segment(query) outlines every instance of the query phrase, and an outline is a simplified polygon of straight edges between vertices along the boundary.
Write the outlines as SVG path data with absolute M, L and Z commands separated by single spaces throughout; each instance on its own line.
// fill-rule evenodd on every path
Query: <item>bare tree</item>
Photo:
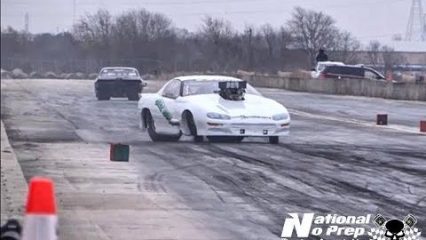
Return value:
M 139 34 L 138 31 L 138 27 L 137 12 L 135 11 L 131 11 L 133 12 L 128 12 L 121 15 L 116 18 L 116 20 L 114 28 L 114 33 L 115 37 L 121 40 L 122 39 L 129 39 L 133 40 L 137 39 Z
M 135 50 L 139 44 L 140 40 L 138 29 L 138 25 L 137 16 L 136 12 L 127 12 L 117 17 L 115 23 L 113 30 L 114 34 L 114 51 L 116 56 L 123 58 L 127 58 L 132 56 L 134 57 L 138 57 L 138 52 Z
M 340 61 L 345 63 L 352 64 L 359 62 L 358 56 L 357 53 L 360 49 L 361 46 L 359 41 L 353 37 L 351 33 L 344 31 L 338 34 L 333 47 L 332 50 L 332 59 L 336 61 Z
M 291 47 L 294 43 L 294 39 L 292 36 L 291 31 L 284 27 L 281 27 L 279 33 L 279 40 L 280 52 L 283 52 Z
M 117 17 L 114 30 L 116 36 L 118 36 L 121 40 L 130 39 L 134 40 L 137 39 L 143 42 L 150 42 L 174 35 L 174 30 L 171 23 L 171 20 L 161 14 L 151 13 L 143 9 L 136 11 L 136 10 L 127 12 Z
M 380 55 L 381 44 L 377 41 L 371 41 L 367 47 L 367 55 L 369 59 L 370 64 L 374 66 L 378 66 L 380 63 L 381 58 Z
M 205 54 L 206 58 L 210 60 L 210 70 L 217 71 L 226 70 L 231 62 L 231 59 L 236 59 L 236 54 L 234 46 L 236 44 L 233 40 L 236 34 L 232 28 L 231 24 L 227 21 L 217 18 L 213 18 L 207 15 L 202 21 L 202 25 L 199 33 L 202 39 L 206 41 L 204 46 L 202 46 L 203 50 Z
M 388 46 L 383 46 L 381 49 L 383 62 L 384 64 L 384 68 L 385 72 L 392 71 L 396 64 L 397 65 L 402 64 L 405 60 L 402 54 L 399 53 L 394 51 L 394 49 Z
M 170 19 L 161 14 L 153 13 L 147 11 L 143 9 L 139 10 L 135 10 L 124 13 L 118 17 L 117 17 L 114 30 L 116 36 L 122 41 L 132 41 L 141 44 L 150 42 L 161 41 L 161 39 L 167 38 L 174 35 L 174 29 Z
M 379 67 L 379 65 L 384 65 L 384 69 L 383 69 L 385 72 L 392 71 L 395 65 L 401 64 L 405 61 L 404 57 L 401 53 L 395 52 L 393 48 L 390 47 L 385 45 L 383 46 L 377 41 L 372 41 L 367 47 L 367 54 L 371 65 L 372 64 L 375 68 Z
M 268 48 L 268 54 L 270 58 L 274 58 L 275 49 L 277 38 L 277 34 L 274 30 L 272 26 L 270 24 L 266 24 L 261 27 L 261 31 L 262 33 Z
M 111 47 L 112 34 L 113 22 L 112 17 L 107 10 L 99 10 L 93 15 L 88 15 L 80 20 L 74 27 L 73 31 L 76 39 L 83 43 L 83 46 L 89 54 L 95 55 L 98 58 L 110 60 L 111 58 Z
M 105 43 L 109 40 L 110 34 L 112 33 L 111 28 L 112 30 L 112 17 L 107 10 L 99 10 L 96 14 L 92 15 L 88 15 L 80 20 L 74 27 L 74 35 L 80 40 L 90 42 L 99 41 Z
M 80 20 L 74 27 L 74 35 L 88 53 L 88 55 L 93 56 L 98 60 L 99 65 L 110 64 L 122 64 L 137 67 L 141 69 L 148 65 L 152 68 L 157 70 L 160 68 L 170 66 L 167 64 L 162 64 L 160 59 L 176 55 L 172 52 L 177 50 L 176 45 L 174 29 L 170 19 L 161 14 L 149 12 L 143 9 L 125 12 L 114 19 L 107 10 L 100 10 L 96 13 L 92 15 L 88 15 Z
M 338 36 L 338 31 L 335 25 L 335 22 L 333 18 L 321 12 L 306 10 L 300 7 L 296 7 L 293 13 L 292 19 L 288 22 L 288 26 L 295 40 L 295 46 L 304 49 L 308 53 L 311 63 L 314 63 L 314 59 L 317 51 L 321 48 L 329 49 L 332 48 L 335 42 L 336 36 Z
M 208 16 L 202 20 L 202 24 L 200 33 L 205 37 L 212 42 L 217 45 L 218 44 L 224 39 L 228 39 L 234 34 L 234 30 L 233 30 L 231 25 L 230 22 L 223 20 L 224 19 L 215 18 Z
M 346 62 L 357 62 L 354 53 L 359 47 L 359 43 L 350 33 L 338 31 L 333 19 L 323 13 L 296 8 L 289 23 L 275 30 L 269 23 L 257 28 L 249 26 L 239 32 L 234 30 L 230 22 L 219 18 L 205 17 L 202 21 L 199 31 L 193 32 L 175 28 L 171 20 L 165 15 L 148 11 L 144 9 L 132 10 L 113 16 L 107 10 L 100 10 L 94 14 L 86 15 L 75 24 L 72 34 L 57 36 L 51 34 L 31 35 L 15 31 L 2 29 L 2 64 L 18 65 L 23 69 L 25 64 L 36 62 L 34 58 L 42 56 L 52 61 L 51 65 L 60 66 L 56 69 L 95 71 L 105 64 L 129 65 L 153 73 L 164 71 L 232 71 L 242 68 L 253 71 L 272 72 L 279 70 L 291 70 L 310 67 L 319 48 L 325 48 L 333 58 Z M 383 50 L 378 46 L 377 51 Z M 20 58 L 19 62 L 14 60 Z

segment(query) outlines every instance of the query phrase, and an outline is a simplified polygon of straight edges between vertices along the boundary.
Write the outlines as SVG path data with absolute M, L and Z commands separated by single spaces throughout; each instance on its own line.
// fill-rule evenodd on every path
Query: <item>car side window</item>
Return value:
M 332 73 L 347 77 L 363 77 L 364 75 L 364 69 L 362 68 L 355 67 L 337 66 L 333 66 L 332 69 Z
M 172 80 L 164 89 L 162 95 L 163 97 L 172 98 L 177 98 L 180 94 L 181 82 L 178 80 Z

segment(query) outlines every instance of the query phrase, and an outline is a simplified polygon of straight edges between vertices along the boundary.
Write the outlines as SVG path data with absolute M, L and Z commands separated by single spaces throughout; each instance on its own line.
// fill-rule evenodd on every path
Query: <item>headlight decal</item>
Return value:
M 277 121 L 284 120 L 289 118 L 289 114 L 287 113 L 280 113 L 282 114 L 277 114 L 273 116 L 272 117 L 273 120 Z
M 207 113 L 207 117 L 211 119 L 229 120 L 231 119 L 231 117 L 225 114 L 216 113 L 210 112 L 211 113 Z

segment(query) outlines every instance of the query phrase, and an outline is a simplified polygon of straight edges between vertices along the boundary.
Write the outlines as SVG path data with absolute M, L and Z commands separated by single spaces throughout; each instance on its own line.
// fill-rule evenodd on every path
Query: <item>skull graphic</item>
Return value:
M 387 220 L 386 218 L 379 214 L 378 213 L 374 219 L 374 222 L 377 228 L 371 228 L 368 234 L 371 240 L 418 240 L 421 235 L 420 229 L 413 227 L 417 224 L 417 220 L 412 214 L 408 214 L 403 221 L 396 219 Z
M 385 236 L 390 240 L 398 240 L 403 239 L 405 235 L 404 228 L 404 223 L 401 221 L 396 219 L 392 219 L 392 220 L 387 221 L 385 225 L 386 229 L 386 231 Z

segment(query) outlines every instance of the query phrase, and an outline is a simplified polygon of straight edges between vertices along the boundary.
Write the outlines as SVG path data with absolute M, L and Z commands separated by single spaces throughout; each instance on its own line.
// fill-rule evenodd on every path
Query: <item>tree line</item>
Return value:
M 229 72 L 241 69 L 249 71 L 274 72 L 281 70 L 309 69 L 313 66 L 316 53 L 321 48 L 327 49 L 330 59 L 347 63 L 358 63 L 356 51 L 360 50 L 361 44 L 351 33 L 338 29 L 335 20 L 322 12 L 308 10 L 298 7 L 293 10 L 291 19 L 277 29 L 268 24 L 258 27 L 247 26 L 241 32 L 234 29 L 231 23 L 223 19 L 206 16 L 201 21 L 199 29 L 193 32 L 175 27 L 171 19 L 162 14 L 148 11 L 144 9 L 128 11 L 114 17 L 106 10 L 99 10 L 95 13 L 84 16 L 74 25 L 72 31 L 58 34 L 33 34 L 17 31 L 11 27 L 1 30 L 1 54 L 2 68 L 19 67 L 25 71 L 86 72 L 97 72 L 101 67 L 109 65 L 122 65 L 136 67 L 143 72 L 150 73 L 185 71 L 194 71 Z

